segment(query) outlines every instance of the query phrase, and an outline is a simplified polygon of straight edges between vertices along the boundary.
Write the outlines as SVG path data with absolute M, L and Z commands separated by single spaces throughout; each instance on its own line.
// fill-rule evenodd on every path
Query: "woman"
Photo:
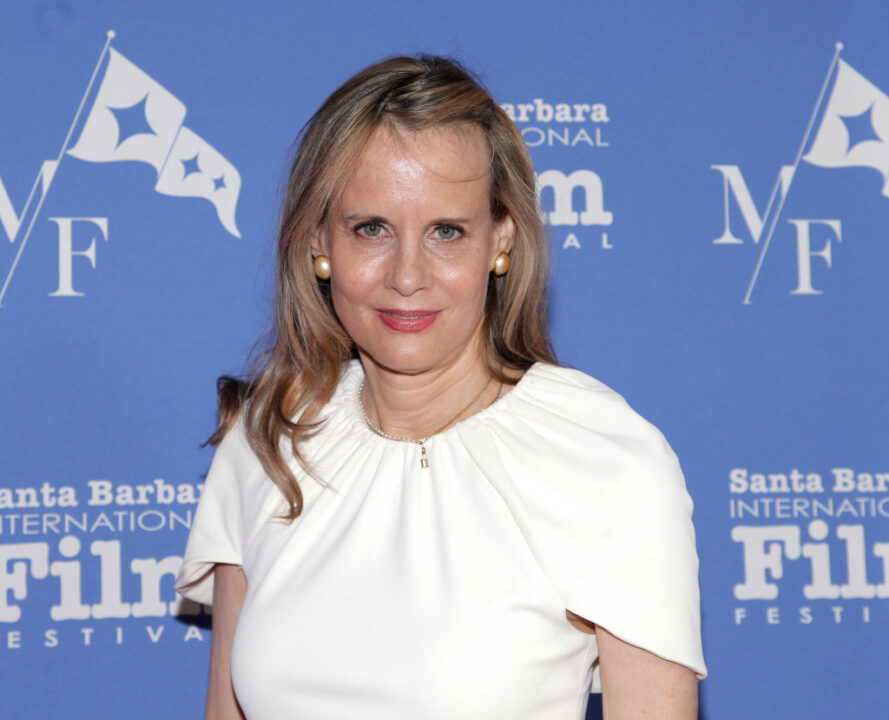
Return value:
M 602 690 L 606 718 L 696 718 L 696 677 L 706 674 L 700 650 L 696 556 L 689 498 L 675 457 L 659 432 L 633 412 L 620 396 L 586 375 L 554 364 L 545 322 L 546 240 L 539 220 L 531 161 L 517 129 L 485 91 L 458 64 L 436 57 L 401 57 L 366 68 L 332 94 L 306 127 L 291 174 L 280 228 L 275 332 L 270 351 L 248 382 L 221 381 L 218 448 L 193 525 L 178 585 L 187 596 L 215 607 L 207 718 L 478 718 L 583 718 L 591 683 Z

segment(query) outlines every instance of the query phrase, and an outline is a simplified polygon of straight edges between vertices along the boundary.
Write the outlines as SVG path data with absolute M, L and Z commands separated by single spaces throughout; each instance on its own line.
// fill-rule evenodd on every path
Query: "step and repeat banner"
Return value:
M 833 2 L 479 2 L 186 3 L 182 2 L 9 2 L 0 11 L 0 406 L 0 714 L 5 718 L 200 718 L 211 638 L 207 609 L 178 599 L 172 586 L 213 449 L 200 447 L 216 424 L 214 379 L 243 370 L 245 358 L 270 321 L 276 216 L 295 134 L 330 91 L 357 70 L 386 55 L 424 51 L 455 56 L 477 71 L 518 126 L 534 158 L 553 259 L 551 317 L 560 360 L 602 379 L 663 430 L 682 461 L 695 510 L 700 555 L 704 646 L 711 675 L 701 686 L 702 718 L 889 718 L 883 674 L 889 631 L 889 15 L 885 1 Z

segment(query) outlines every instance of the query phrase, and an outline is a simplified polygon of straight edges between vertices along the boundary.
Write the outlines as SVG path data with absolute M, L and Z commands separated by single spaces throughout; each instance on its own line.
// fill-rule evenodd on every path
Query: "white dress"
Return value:
M 617 393 L 579 371 L 538 363 L 531 367 L 512 391 L 484 410 L 432 438 L 427 444 L 430 468 L 421 470 L 419 445 L 382 438 L 365 426 L 356 401 L 363 368 L 352 360 L 326 410 L 323 431 L 304 445 L 306 454 L 330 485 L 326 488 L 304 475 L 292 461 L 306 501 L 301 515 L 290 525 L 274 518 L 283 508 L 282 498 L 249 447 L 239 423 L 218 446 L 194 520 L 177 586 L 200 578 L 215 562 L 241 565 L 247 577 L 247 595 L 237 624 L 232 653 L 232 678 L 237 696 L 249 720 L 582 720 L 591 688 L 598 689 L 596 636 L 580 632 L 566 621 L 566 608 L 635 645 L 706 675 L 701 651 L 696 551 L 691 517 L 692 507 L 676 457 L 659 431 L 633 411 Z M 212 575 L 183 594 L 207 605 L 212 601 Z

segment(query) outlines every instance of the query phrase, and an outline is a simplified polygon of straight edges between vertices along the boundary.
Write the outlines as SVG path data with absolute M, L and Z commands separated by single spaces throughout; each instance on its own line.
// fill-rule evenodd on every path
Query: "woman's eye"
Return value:
M 436 229 L 439 238 L 445 240 L 450 240 L 455 239 L 459 235 L 460 231 L 457 227 L 449 225 L 439 225 Z
M 373 237 L 378 236 L 382 231 L 382 226 L 377 223 L 367 223 L 359 227 L 365 236 Z

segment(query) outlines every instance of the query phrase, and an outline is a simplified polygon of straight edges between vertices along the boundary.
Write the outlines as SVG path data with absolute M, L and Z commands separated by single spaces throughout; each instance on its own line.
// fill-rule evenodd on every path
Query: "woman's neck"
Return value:
M 478 412 L 492 403 L 501 389 L 501 385 L 491 374 L 480 352 L 466 352 L 454 362 L 419 373 L 402 373 L 382 367 L 363 354 L 361 358 L 365 373 L 365 378 L 362 401 L 365 411 L 372 422 L 386 433 L 398 437 L 420 439 L 437 433 Z

